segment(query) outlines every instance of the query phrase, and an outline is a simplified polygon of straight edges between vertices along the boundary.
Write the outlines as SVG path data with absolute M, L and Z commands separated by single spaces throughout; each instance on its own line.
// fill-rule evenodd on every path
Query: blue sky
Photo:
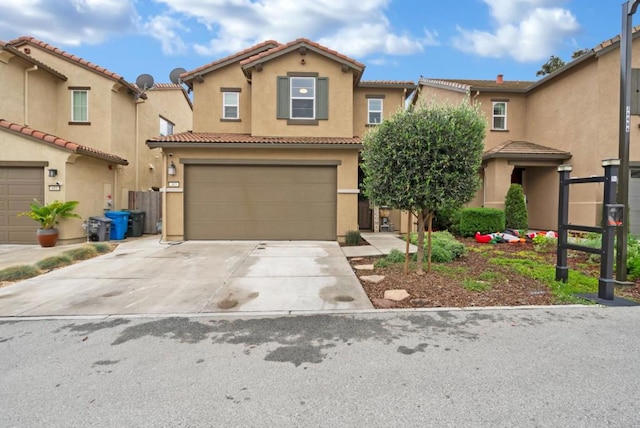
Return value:
M 497 74 L 503 74 L 506 80 L 536 80 L 536 72 L 552 54 L 568 60 L 577 48 L 591 48 L 621 32 L 621 1 L 599 0 L 234 0 L 23 0 L 0 2 L 0 40 L 5 42 L 20 36 L 32 36 L 114 71 L 133 83 L 141 73 L 151 74 L 157 82 L 168 82 L 170 70 L 180 67 L 190 70 L 265 40 L 272 39 L 285 43 L 300 37 L 306 37 L 365 63 L 364 80 L 416 80 L 421 76 L 436 78 L 495 79 Z

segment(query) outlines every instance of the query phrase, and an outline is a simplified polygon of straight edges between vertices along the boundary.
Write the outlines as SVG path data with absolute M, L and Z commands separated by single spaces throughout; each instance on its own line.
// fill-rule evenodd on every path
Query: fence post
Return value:
M 567 226 L 568 222 L 569 200 L 569 182 L 572 169 L 572 165 L 559 165 L 558 170 L 560 176 L 559 185 L 558 235 L 557 250 L 556 281 L 568 282 L 568 271 L 567 250 L 566 245 L 568 241 L 568 231 Z
M 614 240 L 616 232 L 616 226 L 621 226 L 608 220 L 610 215 L 609 210 L 613 208 L 616 197 L 616 192 L 618 181 L 618 176 L 620 161 L 619 159 L 609 159 L 602 162 L 605 172 L 602 221 L 601 263 L 598 294 L 598 298 L 606 300 L 614 300 L 614 287 L 615 283 L 613 270 L 614 248 Z M 623 217 L 622 221 L 627 221 Z

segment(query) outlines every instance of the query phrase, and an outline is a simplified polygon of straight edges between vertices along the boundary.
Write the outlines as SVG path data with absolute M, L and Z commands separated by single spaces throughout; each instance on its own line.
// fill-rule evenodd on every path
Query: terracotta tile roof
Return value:
M 512 81 L 504 80 L 501 84 L 494 80 L 453 79 L 444 79 L 420 78 L 419 83 L 421 85 L 434 86 L 442 86 L 454 88 L 467 91 L 472 90 L 503 90 L 524 91 L 535 83 L 535 81 Z
M 38 60 L 26 54 L 13 46 L 0 41 L 0 50 L 4 50 L 12 54 L 33 65 L 37 65 L 41 69 L 47 72 L 61 80 L 65 81 L 67 80 L 67 76 Z
M 121 76 L 105 68 L 77 56 L 69 53 L 49 44 L 32 37 L 26 36 L 22 36 L 7 43 L 15 48 L 28 44 L 42 48 L 55 55 L 70 62 L 76 63 L 84 68 L 102 75 L 110 79 L 118 82 L 135 92 L 137 91 L 136 86 L 128 82 Z
M 15 123 L 0 119 L 0 130 L 5 130 L 9 132 L 26 136 L 53 147 L 67 150 L 76 153 L 109 161 L 117 164 L 128 165 L 128 161 L 120 157 L 69 141 L 65 139 L 49 134 L 24 126 Z
M 361 80 L 359 84 L 361 86 L 365 85 L 376 86 L 416 86 L 415 82 L 411 81 L 379 80 Z
M 253 144 L 276 145 L 294 145 L 298 144 L 309 145 L 351 145 L 359 147 L 362 140 L 358 137 L 349 138 L 335 137 L 273 137 L 253 136 L 249 134 L 213 133 L 205 133 L 185 132 L 171 135 L 155 137 L 147 140 L 147 144 L 152 145 L 156 147 L 161 146 L 165 143 L 229 144 Z
M 570 159 L 572 156 L 570 152 L 565 151 L 525 141 L 513 141 L 509 140 L 504 143 L 489 150 L 483 153 L 483 160 L 495 158 L 501 158 L 536 159 L 540 160 L 545 159 L 550 159 L 563 160 Z
M 298 45 L 304 45 L 339 59 L 350 64 L 355 68 L 361 71 L 365 69 L 365 65 L 353 59 L 310 40 L 305 38 L 299 38 L 288 43 L 250 57 L 240 62 L 243 67 L 251 64 L 257 61 L 266 59 L 268 57 L 288 52 L 290 50 L 296 49 Z
M 272 40 L 267 40 L 239 52 L 230 55 L 221 59 L 219 59 L 190 71 L 181 74 L 180 79 L 184 81 L 189 81 L 195 78 L 196 75 L 201 74 L 205 74 L 218 68 L 236 61 L 241 60 L 256 54 L 258 52 L 280 46 L 279 42 Z
M 620 36 L 619 34 L 614 37 L 606 40 L 602 42 L 593 48 L 593 51 L 596 52 L 618 43 L 620 42 Z M 640 25 L 632 28 L 632 34 L 634 34 L 639 31 L 640 31 Z

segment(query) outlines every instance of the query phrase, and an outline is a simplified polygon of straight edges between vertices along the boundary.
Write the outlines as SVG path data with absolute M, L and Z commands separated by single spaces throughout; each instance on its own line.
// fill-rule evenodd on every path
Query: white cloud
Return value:
M 563 0 L 483 0 L 490 8 L 490 13 L 498 24 L 493 32 L 458 28 L 459 36 L 453 39 L 454 46 L 459 50 L 485 57 L 511 57 L 520 62 L 538 61 L 546 58 L 555 53 L 559 46 L 567 39 L 576 34 L 579 29 L 579 25 L 576 18 L 569 10 L 557 7 Z
M 189 31 L 179 21 L 168 16 L 155 16 L 150 18 L 148 22 L 144 24 L 144 31 L 152 37 L 161 42 L 162 50 L 165 55 L 172 55 L 185 54 L 188 50 L 187 46 L 180 36 L 178 35 L 176 30 Z
M 425 31 L 425 38 L 396 32 L 383 12 L 391 0 L 318 0 L 312 1 L 272 0 L 157 0 L 166 6 L 169 13 L 182 15 L 187 19 L 194 19 L 208 29 L 214 35 L 207 44 L 197 44 L 193 47 L 198 54 L 211 56 L 237 51 L 262 41 L 272 39 L 285 43 L 300 37 L 307 37 L 344 54 L 360 58 L 373 54 L 405 55 L 423 52 L 424 46 L 436 44 L 437 34 Z
M 133 5 L 131 0 L 24 0 L 15 2 L 6 1 L 0 2 L 0 34 L 7 35 L 12 38 L 23 35 L 30 35 L 54 44 L 77 46 L 85 43 L 92 44 L 100 43 L 112 35 L 135 32 L 139 17 Z

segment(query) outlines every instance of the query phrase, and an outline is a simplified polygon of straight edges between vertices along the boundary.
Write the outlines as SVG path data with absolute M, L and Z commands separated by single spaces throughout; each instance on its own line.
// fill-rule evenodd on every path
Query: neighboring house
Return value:
M 359 154 L 362 147 L 361 138 L 368 129 L 401 108 L 415 87 L 414 82 L 376 81 L 361 81 L 365 65 L 307 39 L 299 39 L 286 44 L 268 41 L 183 74 L 181 78 L 194 93 L 193 131 L 149 139 L 146 143 L 152 148 L 162 148 L 166 168 L 175 165 L 175 174 L 165 177 L 166 191 L 163 232 L 165 240 L 221 239 L 334 240 L 342 238 L 347 231 L 373 227 L 370 205 L 359 193 Z
M 434 99 L 439 101 L 460 102 L 467 97 L 480 104 L 488 122 L 482 168 L 483 187 L 470 205 L 503 208 L 506 194 L 511 183 L 522 184 L 526 195 L 530 228 L 544 230 L 557 229 L 559 175 L 556 168 L 562 164 L 572 164 L 572 176 L 603 175 L 602 160 L 618 157 L 619 124 L 620 63 L 619 36 L 600 44 L 564 67 L 536 82 L 506 81 L 500 74 L 495 81 L 421 78 L 413 102 L 419 103 Z M 602 197 L 602 184 L 581 184 L 570 187 L 570 223 L 596 226 L 601 221 Z M 640 235 L 640 158 L 639 101 L 635 98 L 631 121 L 630 186 L 631 231 Z M 633 41 L 633 67 L 640 67 L 640 42 Z M 640 97 L 638 89 L 638 72 L 634 71 L 634 97 Z
M 192 106 L 185 90 L 178 84 L 159 84 L 144 92 L 119 75 L 31 37 L 23 37 L 7 43 L 0 42 L 0 92 L 3 100 L 0 107 L 0 243 L 35 243 L 35 223 L 30 219 L 16 216 L 17 212 L 26 211 L 31 201 L 80 200 L 77 211 L 83 219 L 102 214 L 104 209 L 127 209 L 129 190 L 145 191 L 162 185 L 162 158 L 159 150 L 150 150 L 144 143 L 146 139 L 168 129 L 174 132 L 184 132 L 192 125 Z M 64 241 L 77 241 L 86 237 L 81 220 L 71 219 L 60 225 L 60 238 Z

